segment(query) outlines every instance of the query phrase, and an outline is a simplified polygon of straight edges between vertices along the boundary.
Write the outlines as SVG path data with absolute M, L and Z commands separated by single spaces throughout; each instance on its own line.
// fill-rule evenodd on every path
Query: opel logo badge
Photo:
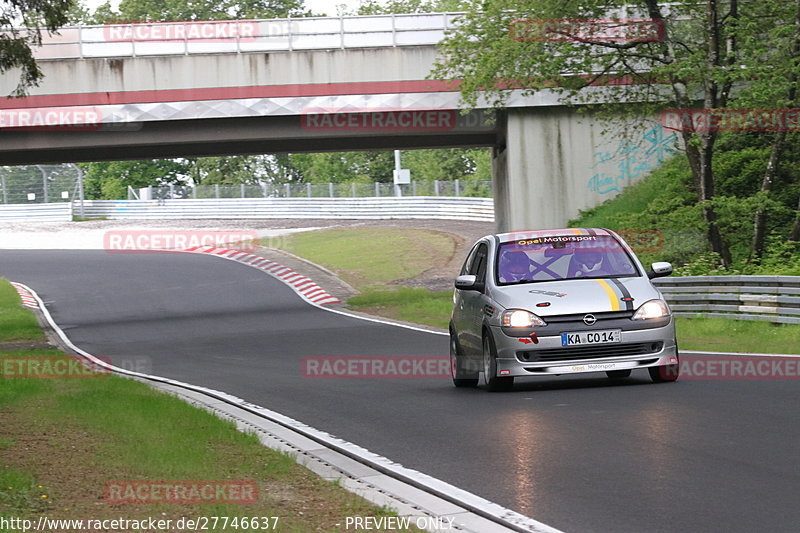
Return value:
M 584 316 L 583 320 L 586 325 L 590 326 L 596 323 L 597 320 L 595 316 L 591 314 L 588 314 Z

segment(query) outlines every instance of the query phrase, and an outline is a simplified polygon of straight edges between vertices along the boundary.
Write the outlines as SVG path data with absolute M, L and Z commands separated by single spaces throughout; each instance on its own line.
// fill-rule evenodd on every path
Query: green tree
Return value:
M 291 154 L 290 159 L 293 167 L 297 169 L 299 181 L 314 183 L 370 182 L 372 181 L 389 182 L 393 180 L 394 158 L 392 151 L 360 151 L 358 152 L 336 152 L 314 153 Z
M 756 54 L 752 45 L 743 46 L 743 40 L 764 39 L 766 29 L 773 26 L 792 26 L 793 18 L 778 0 L 767 0 L 740 5 L 739 0 L 706 0 L 699 2 L 670 2 L 654 0 L 581 0 L 570 2 L 558 0 L 487 0 L 473 3 L 468 13 L 442 44 L 442 54 L 431 77 L 458 80 L 464 103 L 474 106 L 481 95 L 499 107 L 514 88 L 530 94 L 547 89 L 560 93 L 566 101 L 597 105 L 600 111 L 619 116 L 649 116 L 665 108 L 700 108 L 707 114 L 735 105 L 737 95 L 733 89 L 737 82 L 746 83 L 769 66 L 764 62 L 775 60 Z M 730 253 L 720 231 L 714 206 L 715 187 L 712 161 L 719 133 L 712 128 L 700 128 L 690 121 L 680 129 L 686 157 L 692 171 L 694 188 L 701 206 L 711 249 L 720 255 L 725 265 L 730 264 Z M 650 19 L 654 38 L 607 39 L 579 29 L 575 24 L 547 25 L 546 20 L 595 20 L 618 16 L 625 9 L 630 17 Z M 587 90 L 592 86 L 618 80 L 626 82 L 605 91 Z
M 748 56 L 761 57 L 762 61 L 754 63 L 747 71 L 746 83 L 738 102 L 739 106 L 754 108 L 777 108 L 796 109 L 800 107 L 798 87 L 800 68 L 800 0 L 792 2 L 779 3 L 773 2 L 757 3 L 750 8 L 760 19 L 771 21 L 791 21 L 791 24 L 769 25 L 762 29 L 757 23 L 743 21 L 736 37 Z M 788 147 L 797 144 L 798 134 L 787 132 L 788 128 L 780 128 L 772 134 L 769 143 L 769 155 L 763 168 L 758 195 L 760 199 L 754 218 L 750 253 L 752 261 L 759 261 L 764 254 L 770 208 L 774 187 L 780 171 L 779 167 Z M 761 35 L 762 39 L 751 38 L 752 34 Z
M 68 21 L 68 13 L 75 0 L 1 0 L 0 5 L 0 74 L 18 69 L 20 73 L 16 87 L 10 96 L 24 96 L 31 87 L 38 85 L 43 75 L 33 55 L 32 48 L 41 44 L 42 31 L 54 32 Z
M 357 13 L 361 15 L 400 14 L 418 13 L 449 12 L 460 11 L 466 8 L 469 2 L 464 0 L 390 0 L 387 2 L 379 2 L 376 0 L 368 0 L 360 3 Z
M 121 161 L 101 162 L 80 164 L 85 173 L 84 182 L 85 197 L 92 199 L 118 199 L 127 197 L 127 190 L 129 186 L 135 189 L 143 187 L 176 184 L 184 183 L 190 174 L 193 161 L 180 159 L 176 160 L 157 159 L 153 160 Z

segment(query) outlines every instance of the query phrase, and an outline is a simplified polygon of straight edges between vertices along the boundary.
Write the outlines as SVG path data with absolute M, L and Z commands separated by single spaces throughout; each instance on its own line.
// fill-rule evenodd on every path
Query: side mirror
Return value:
M 455 280 L 455 288 L 461 290 L 476 290 L 478 291 L 483 289 L 483 284 L 478 282 L 476 275 L 459 275 Z
M 651 264 L 651 270 L 647 272 L 648 278 L 652 279 L 660 277 L 668 276 L 673 273 L 673 268 L 670 262 L 656 262 Z

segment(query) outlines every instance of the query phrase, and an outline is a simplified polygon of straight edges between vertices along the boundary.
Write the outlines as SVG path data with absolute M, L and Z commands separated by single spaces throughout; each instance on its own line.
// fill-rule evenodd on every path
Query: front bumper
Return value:
M 530 337 L 507 336 L 500 327 L 491 327 L 497 351 L 497 362 L 498 376 L 518 376 L 555 375 L 633 369 L 667 365 L 676 363 L 677 351 L 674 320 L 670 320 L 668 324 L 660 327 L 630 330 L 621 329 L 621 343 L 599 344 L 577 347 L 563 347 L 561 343 L 561 335 L 538 336 L 538 343 L 531 342 Z M 573 333 L 581 329 L 567 329 L 563 331 Z

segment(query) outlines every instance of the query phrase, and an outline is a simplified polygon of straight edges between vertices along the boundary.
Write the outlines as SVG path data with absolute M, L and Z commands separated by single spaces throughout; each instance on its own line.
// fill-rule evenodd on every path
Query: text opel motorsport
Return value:
M 543 376 L 603 371 L 613 378 L 629 376 L 632 369 L 647 368 L 654 382 L 674 381 L 678 376 L 678 357 L 673 316 L 661 293 L 653 286 L 650 279 L 671 274 L 672 266 L 665 262 L 653 263 L 647 271 L 623 239 L 608 229 L 562 229 L 510 233 L 485 236 L 473 246 L 456 280 L 450 329 L 450 345 L 453 379 L 456 386 L 477 386 L 481 371 L 490 390 L 509 389 L 515 376 Z

